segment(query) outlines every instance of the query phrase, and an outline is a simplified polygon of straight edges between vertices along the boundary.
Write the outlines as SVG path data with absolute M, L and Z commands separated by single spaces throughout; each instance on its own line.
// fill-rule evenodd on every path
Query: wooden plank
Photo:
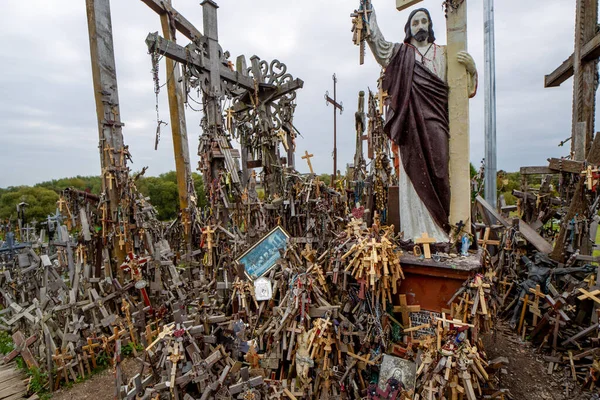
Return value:
M 493 207 L 484 199 L 480 196 L 477 196 L 476 201 L 491 215 L 499 222 L 506 227 L 509 228 L 511 225 L 508 221 L 497 212 L 494 207 Z
M 180 14 L 169 4 L 161 0 L 140 0 L 144 3 L 159 15 L 170 14 L 175 24 L 176 29 L 192 41 L 196 38 L 202 38 L 203 36 L 200 31 L 195 28 L 193 24 Z
M 20 381 L 13 383 L 9 386 L 3 386 L 0 390 L 0 399 L 3 399 L 20 393 L 21 395 L 25 395 L 27 386 L 27 381 Z
M 519 223 L 519 230 L 523 235 L 529 243 L 530 243 L 539 251 L 546 254 L 551 253 L 553 249 L 552 245 L 543 238 L 532 228 L 524 221 L 520 220 Z
M 559 86 L 568 79 L 573 76 L 574 71 L 573 62 L 574 58 L 572 54 L 568 59 L 563 62 L 558 68 L 548 75 L 545 76 L 544 87 L 546 88 Z
M 528 166 L 526 167 L 521 167 L 520 170 L 520 174 L 523 175 L 527 175 L 546 174 L 555 174 L 556 172 L 557 171 L 553 171 L 551 168 L 544 166 Z
M 600 57 L 600 33 L 595 36 L 583 46 L 581 52 L 581 56 L 584 61 L 592 61 Z
M 396 7 L 398 11 L 401 11 L 406 9 L 416 4 L 421 2 L 423 0 L 396 0 Z
M 580 161 L 576 161 L 556 158 L 548 158 L 549 164 L 549 168 L 554 171 L 575 173 L 578 174 L 585 169 L 584 167 L 584 163 Z

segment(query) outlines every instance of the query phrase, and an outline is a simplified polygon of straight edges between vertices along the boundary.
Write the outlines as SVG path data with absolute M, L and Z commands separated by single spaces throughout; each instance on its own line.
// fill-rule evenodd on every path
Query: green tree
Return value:
M 56 209 L 59 196 L 55 191 L 41 187 L 35 187 L 24 186 L 11 188 L 0 195 L 0 218 L 5 219 L 9 218 L 13 219 L 17 219 L 17 204 L 24 202 L 28 204 L 25 210 L 25 222 L 29 222 L 33 219 L 40 221 L 45 220 L 47 216 L 54 213 Z

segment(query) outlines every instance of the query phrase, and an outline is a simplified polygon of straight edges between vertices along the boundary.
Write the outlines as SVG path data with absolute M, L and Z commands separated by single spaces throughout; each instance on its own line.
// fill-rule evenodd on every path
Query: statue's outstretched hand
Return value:
M 465 67 L 470 74 L 475 74 L 477 71 L 475 62 L 471 55 L 465 51 L 460 51 L 457 55 L 457 61 L 465 66 Z

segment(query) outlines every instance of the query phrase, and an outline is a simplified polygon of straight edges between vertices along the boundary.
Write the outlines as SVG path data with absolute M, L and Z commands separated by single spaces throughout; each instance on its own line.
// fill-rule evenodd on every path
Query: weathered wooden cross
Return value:
M 246 99 L 236 103 L 233 111 L 237 114 L 252 108 L 264 110 L 264 105 L 269 104 L 303 86 L 303 82 L 298 79 L 279 85 L 264 81 L 263 77 L 256 74 L 262 71 L 260 58 L 253 56 L 253 76 L 249 76 L 244 57 L 238 57 L 238 71 L 232 70 L 227 59 L 228 55 L 223 50 L 218 42 L 217 3 L 212 0 L 204 0 L 201 4 L 203 11 L 203 30 L 202 34 L 178 13 L 173 16 L 175 28 L 194 41 L 187 46 L 183 47 L 154 33 L 150 33 L 145 41 L 151 54 L 156 52 L 184 65 L 186 69 L 201 85 L 205 107 L 206 123 L 200 146 L 201 157 L 208 157 L 208 167 L 203 166 L 204 179 L 212 180 L 219 176 L 219 171 L 227 168 L 234 183 L 240 183 L 240 179 L 229 151 L 228 140 L 222 131 L 224 119 L 221 112 L 221 103 L 226 93 L 238 99 Z M 147 0 L 142 0 L 160 14 L 173 9 L 162 2 Z M 220 149 L 224 157 L 213 157 L 203 153 L 215 149 Z M 243 163 L 242 168 L 246 171 L 247 165 Z
M 40 368 L 35 358 L 31 352 L 28 347 L 34 343 L 37 339 L 37 335 L 33 335 L 26 340 L 24 335 L 20 331 L 16 331 L 12 336 L 15 348 L 15 349 L 4 357 L 4 362 L 7 363 L 9 362 L 19 355 L 24 359 L 26 363 L 29 368 Z
M 594 130 L 595 103 L 596 83 L 598 58 L 600 57 L 600 33 L 597 33 L 598 9 L 598 0 L 577 0 L 575 31 L 575 44 L 574 53 L 555 70 L 550 74 L 545 76 L 545 87 L 558 87 L 570 77 L 574 77 L 573 88 L 573 104 L 571 152 L 575 161 L 584 161 L 591 146 Z
M 429 237 L 428 233 L 423 233 L 421 237 L 415 239 L 415 243 L 418 244 L 423 244 L 424 256 L 427 259 L 431 259 L 431 252 L 430 245 L 436 243 L 436 239 L 434 238 Z
M 420 312 L 420 305 L 408 305 L 407 302 L 406 295 L 402 294 L 400 297 L 400 306 L 394 306 L 393 311 L 396 313 L 401 313 L 402 317 L 402 323 L 404 328 L 408 328 L 411 322 L 410 317 L 410 313 L 415 312 Z
M 469 134 L 469 107 L 468 74 L 464 66 L 457 61 L 458 52 L 467 50 L 467 0 L 447 0 L 445 3 L 447 19 L 447 82 L 449 86 L 449 131 L 450 135 L 449 148 L 449 169 L 451 198 L 449 223 L 454 226 L 462 220 L 466 230 L 470 231 L 471 198 L 470 181 L 470 166 L 469 151 L 470 147 Z M 421 2 L 423 0 L 396 0 L 396 8 L 401 11 Z
M 314 174 L 313 168 L 310 159 L 314 156 L 313 154 L 309 154 L 308 151 L 305 151 L 305 155 L 301 157 L 301 158 L 306 160 L 308 164 L 309 168 L 311 174 Z
M 188 140 L 184 108 L 184 95 L 181 85 L 181 73 L 179 64 L 169 58 L 165 58 L 166 69 L 172 76 L 168 78 L 167 85 L 170 114 L 170 123 L 172 132 L 180 209 L 182 213 L 182 221 L 187 221 L 191 219 L 192 215 L 190 208 L 190 196 L 195 193 L 191 172 Z M 159 15 L 165 39 L 175 42 L 176 29 L 191 40 L 201 37 L 200 32 L 188 21 L 171 6 L 171 0 L 141 0 Z M 189 255 L 191 252 L 191 231 L 185 229 L 184 233 Z

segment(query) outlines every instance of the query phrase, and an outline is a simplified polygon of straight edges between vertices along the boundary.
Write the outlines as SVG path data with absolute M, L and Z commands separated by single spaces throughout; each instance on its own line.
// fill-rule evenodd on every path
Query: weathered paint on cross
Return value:
M 123 124 L 120 119 L 120 114 L 112 31 L 112 26 L 109 0 L 86 0 L 86 4 L 93 80 L 93 84 L 97 115 L 100 144 L 99 147 L 102 171 L 118 168 L 125 170 L 125 159 L 121 165 L 115 165 L 114 155 L 124 151 L 124 143 L 122 131 Z M 119 206 L 119 195 L 117 185 L 108 186 L 106 180 L 102 181 L 103 190 L 107 195 L 107 200 L 110 213 L 110 220 L 117 221 Z M 125 259 L 125 250 L 118 246 L 113 246 L 113 255 L 119 264 Z M 122 220 L 128 220 L 129 216 L 123 215 Z M 125 212 L 126 208 L 121 211 Z
M 167 87 L 170 112 L 170 123 L 172 132 L 180 210 L 182 214 L 181 219 L 182 223 L 193 223 L 192 218 L 190 198 L 195 192 L 191 171 L 188 139 L 184 107 L 183 92 L 180 82 L 181 76 L 180 65 L 170 58 L 165 57 L 166 69 L 169 73 Z M 178 21 L 186 21 L 171 5 L 171 0 L 163 0 L 158 5 L 156 0 L 141 0 L 160 15 L 162 28 L 165 39 L 176 43 L 175 32 L 178 26 Z M 187 251 L 187 257 L 191 256 L 191 229 L 185 228 L 184 235 Z M 189 24 L 186 30 L 192 36 L 200 36 L 193 26 Z M 192 31 L 197 32 L 192 35 Z
M 571 151 L 576 161 L 584 161 L 585 157 L 591 146 L 594 130 L 595 99 L 596 87 L 596 68 L 600 51 L 600 34 L 597 34 L 598 0 L 577 0 L 576 12 L 575 41 L 574 53 L 560 66 L 550 74 L 545 76 L 545 87 L 557 87 L 573 75 L 574 79 L 573 88 L 572 134 Z
M 449 147 L 449 167 L 451 198 L 449 223 L 455 225 L 462 221 L 466 231 L 470 232 L 471 197 L 470 178 L 469 92 L 468 87 L 468 73 L 464 65 L 460 64 L 457 59 L 458 52 L 467 50 L 467 1 L 453 0 L 447 2 L 447 58 L 448 66 L 447 77 L 449 88 L 449 132 L 450 136 Z

